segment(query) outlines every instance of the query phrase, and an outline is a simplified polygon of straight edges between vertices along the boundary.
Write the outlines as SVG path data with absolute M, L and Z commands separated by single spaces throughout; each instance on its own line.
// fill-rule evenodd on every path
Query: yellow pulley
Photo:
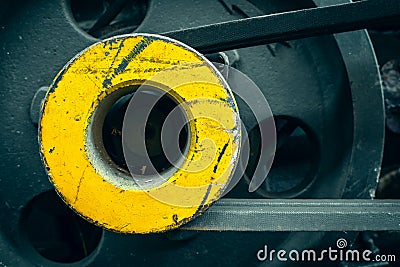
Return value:
M 237 164 L 240 144 L 240 127 L 238 110 L 232 92 L 220 74 L 208 60 L 193 49 L 177 41 L 162 36 L 147 34 L 131 34 L 111 38 L 94 44 L 74 57 L 59 73 L 50 87 L 43 104 L 39 129 L 39 139 L 42 158 L 51 181 L 59 194 L 68 205 L 86 219 L 110 230 L 127 233 L 140 233 L 159 232 L 178 227 L 200 214 L 219 198 L 233 173 Z M 101 132 L 101 128 L 105 115 L 119 98 L 133 93 L 144 85 L 151 85 L 169 96 L 179 105 L 187 120 L 188 129 L 187 144 L 181 160 L 176 162 L 175 167 L 161 173 L 159 182 L 143 186 L 136 182 L 144 177 L 121 169 L 112 161 L 104 148 Z M 129 135 L 124 137 L 129 143 Z

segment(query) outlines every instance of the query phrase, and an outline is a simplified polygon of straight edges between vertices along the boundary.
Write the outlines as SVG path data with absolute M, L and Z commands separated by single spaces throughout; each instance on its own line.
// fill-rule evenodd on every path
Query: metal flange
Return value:
M 133 34 L 114 37 L 94 44 L 73 58 L 59 73 L 52 83 L 44 101 L 39 126 L 39 138 L 41 154 L 49 176 L 57 191 L 67 204 L 86 219 L 110 230 L 126 233 L 140 233 L 159 232 L 178 227 L 199 215 L 219 197 L 227 184 L 235 168 L 238 158 L 240 143 L 240 129 L 238 109 L 231 91 L 219 73 L 209 61 L 193 49 L 177 41 L 161 36 L 146 34 Z M 140 89 L 144 84 L 151 85 L 175 100 L 183 110 L 188 122 L 189 131 L 186 150 L 183 158 L 177 166 L 161 174 L 162 181 L 143 188 L 138 182 L 142 177 L 119 169 L 110 159 L 105 151 L 98 129 L 104 120 L 104 114 L 118 98 Z M 122 137 L 128 140 L 129 136 Z

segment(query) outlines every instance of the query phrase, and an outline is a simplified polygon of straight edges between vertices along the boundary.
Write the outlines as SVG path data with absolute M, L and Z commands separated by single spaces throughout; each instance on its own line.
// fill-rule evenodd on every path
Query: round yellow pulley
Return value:
M 86 219 L 107 229 L 125 233 L 145 233 L 166 231 L 177 227 L 199 215 L 221 196 L 235 169 L 238 160 L 240 144 L 240 127 L 238 110 L 231 90 L 220 74 L 208 60 L 193 49 L 184 44 L 166 37 L 148 34 L 132 34 L 113 37 L 94 44 L 74 57 L 59 73 L 51 85 L 43 103 L 39 131 L 40 152 L 48 174 L 58 193 L 69 206 Z M 105 148 L 102 127 L 107 113 L 116 102 L 123 97 L 136 92 L 145 85 L 156 88 L 175 101 L 187 120 L 188 131 L 185 149 L 180 160 L 176 161 L 174 167 L 161 171 L 159 175 L 145 176 L 146 165 L 142 167 L 143 175 L 130 172 L 115 164 Z M 147 187 L 137 182 L 144 179 L 151 182 Z M 130 143 L 130 135 L 122 136 Z

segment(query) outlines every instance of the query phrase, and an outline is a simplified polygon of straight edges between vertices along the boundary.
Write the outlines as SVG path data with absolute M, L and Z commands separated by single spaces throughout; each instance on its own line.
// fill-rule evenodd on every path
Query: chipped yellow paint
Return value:
M 140 233 L 159 232 L 178 227 L 200 214 L 219 197 L 234 171 L 238 158 L 240 143 L 240 125 L 238 121 L 238 111 L 232 93 L 225 82 L 211 64 L 194 50 L 176 41 L 156 35 L 135 34 L 115 37 L 95 44 L 83 51 L 70 61 L 57 76 L 50 88 L 43 105 L 39 131 L 39 137 L 41 154 L 51 181 L 64 201 L 85 218 L 110 230 L 127 233 Z M 169 88 L 168 93 L 180 103 L 189 119 L 190 139 L 186 157 L 179 169 L 170 174 L 167 181 L 151 189 L 141 189 L 134 183 L 121 183 L 123 174 L 109 164 L 98 164 L 99 159 L 93 159 L 93 155 L 97 155 L 88 144 L 92 120 L 99 104 L 113 92 L 130 85 L 149 83 L 161 84 L 160 89 Z

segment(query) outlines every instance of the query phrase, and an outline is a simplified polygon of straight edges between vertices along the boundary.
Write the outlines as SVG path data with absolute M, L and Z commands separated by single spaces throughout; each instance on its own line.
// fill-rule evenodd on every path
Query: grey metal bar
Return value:
M 290 199 L 286 200 L 270 199 L 221 199 L 202 215 L 191 222 L 181 227 L 181 229 L 188 230 L 217 231 L 360 231 L 373 230 L 377 231 L 394 230 L 400 230 L 400 200 L 379 200 L 357 199 Z

